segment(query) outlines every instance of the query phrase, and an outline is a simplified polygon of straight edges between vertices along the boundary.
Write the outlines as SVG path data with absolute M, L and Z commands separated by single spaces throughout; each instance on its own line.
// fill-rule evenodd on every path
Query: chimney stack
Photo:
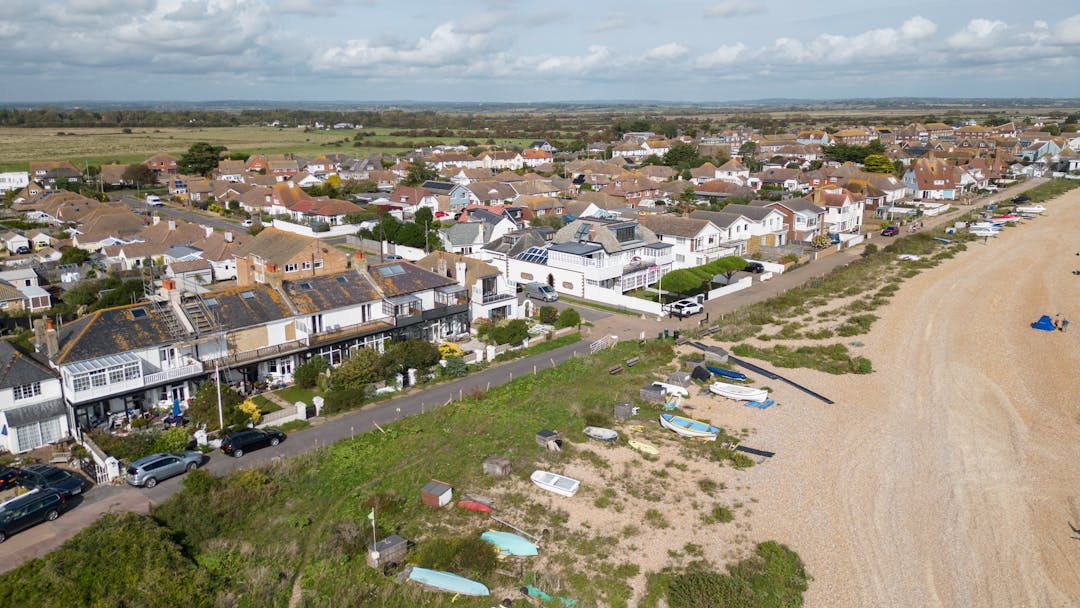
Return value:
M 368 261 L 365 256 L 363 251 L 356 251 L 354 254 L 354 266 L 359 270 L 365 272 L 368 270 Z
M 446 261 L 443 252 L 440 252 L 436 270 L 439 275 L 448 277 L 448 269 Z
M 463 287 L 467 286 L 466 285 L 466 273 L 467 267 L 466 263 L 462 260 L 455 263 L 455 270 L 458 283 Z
M 58 351 L 58 338 L 56 330 L 53 327 L 52 319 L 46 319 L 46 326 L 45 334 L 46 354 L 50 360 L 54 359 Z
M 36 350 L 40 351 L 46 346 L 45 338 L 46 324 L 44 319 L 39 318 L 33 321 L 34 341 Z
M 159 224 L 161 219 L 159 215 L 155 215 L 153 216 L 152 217 L 152 225 L 157 225 Z

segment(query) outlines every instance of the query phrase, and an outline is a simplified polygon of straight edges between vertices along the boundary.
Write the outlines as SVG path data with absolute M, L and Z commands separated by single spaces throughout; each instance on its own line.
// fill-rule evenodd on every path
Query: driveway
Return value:
M 544 302 L 534 299 L 532 301 L 535 306 L 552 305 L 560 311 L 567 308 L 572 308 L 578 311 L 582 321 L 594 323 L 612 316 L 612 313 L 587 306 L 568 302 L 564 300 L 559 300 L 555 302 Z M 518 306 L 520 307 L 527 298 L 522 294 L 518 294 Z

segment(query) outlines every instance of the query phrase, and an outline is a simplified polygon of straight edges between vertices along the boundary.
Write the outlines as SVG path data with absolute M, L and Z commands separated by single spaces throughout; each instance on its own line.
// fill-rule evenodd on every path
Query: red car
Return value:
M 882 230 L 881 236 L 891 237 L 889 236 L 897 236 L 899 233 L 899 228 L 895 226 L 889 226 Z

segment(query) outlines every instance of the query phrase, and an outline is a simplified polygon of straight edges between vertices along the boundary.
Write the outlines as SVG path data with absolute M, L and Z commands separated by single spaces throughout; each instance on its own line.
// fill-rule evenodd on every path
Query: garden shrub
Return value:
M 315 387 L 318 383 L 319 375 L 326 371 L 328 365 L 325 359 L 321 355 L 316 355 L 303 364 L 299 366 L 294 370 L 293 377 L 295 383 L 302 388 L 310 388 Z
M 548 305 L 544 305 L 539 308 L 538 313 L 539 322 L 546 324 L 554 324 L 559 314 L 558 308 Z
M 562 310 L 559 314 L 556 324 L 557 328 L 573 327 L 579 325 L 581 322 L 580 314 L 576 309 L 568 307 Z

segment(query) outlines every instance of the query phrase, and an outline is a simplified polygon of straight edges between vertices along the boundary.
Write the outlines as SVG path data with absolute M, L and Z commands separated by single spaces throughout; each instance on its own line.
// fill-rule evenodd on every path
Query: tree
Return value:
M 196 393 L 189 406 L 188 414 L 194 424 L 206 423 L 208 430 L 215 430 L 219 428 L 217 383 L 213 381 L 204 381 L 198 385 Z M 226 427 L 244 424 L 247 419 L 245 413 L 238 408 L 244 401 L 234 389 L 226 385 L 222 385 L 220 390 L 221 394 L 221 409 Z
M 739 148 L 739 155 L 745 159 L 752 157 L 757 151 L 758 147 L 756 142 L 750 141 L 745 141 Z M 745 160 L 743 161 L 745 165 Z
M 382 361 L 388 375 L 400 373 L 404 374 L 409 368 L 425 371 L 429 369 L 441 359 L 437 346 L 425 340 L 407 340 L 398 342 L 390 346 L 383 355 Z
M 729 283 L 735 272 L 745 269 L 747 264 L 744 258 L 736 256 L 726 256 L 703 266 L 713 275 L 718 274 L 722 274 Z
M 331 376 L 331 386 L 334 391 L 349 390 L 363 390 L 368 385 L 384 379 L 386 375 L 386 371 L 382 356 L 375 350 L 368 348 L 360 348 L 353 351 L 349 358 L 334 370 Z
M 317 355 L 295 369 L 293 376 L 295 383 L 299 386 L 305 388 L 315 387 L 318 383 L 318 377 L 327 369 L 328 365 L 326 361 L 322 356 Z
M 416 211 L 413 220 L 415 223 L 421 226 L 430 226 L 434 219 L 433 214 L 431 209 L 427 207 L 422 207 Z
M 580 314 L 575 308 L 567 307 L 559 313 L 556 323 L 556 327 L 561 328 L 578 326 L 581 322 Z
M 535 216 L 529 223 L 534 227 L 546 226 L 557 230 L 565 225 L 565 221 L 560 216 L 553 213 L 548 213 Z
M 516 319 L 505 323 L 501 323 L 497 325 L 490 330 L 490 338 L 497 344 L 518 344 L 524 341 L 528 336 L 528 325 L 524 320 Z
M 667 273 L 662 276 L 660 282 L 660 287 L 665 291 L 677 293 L 688 293 L 699 289 L 703 283 L 703 280 L 688 269 L 679 269 Z
M 188 149 L 178 160 L 177 167 L 180 173 L 191 175 L 207 175 L 217 167 L 221 153 L 227 149 L 222 146 L 214 146 L 206 142 L 195 142 Z
M 63 250 L 59 263 L 62 264 L 81 264 L 86 262 L 90 256 L 90 252 L 80 248 L 72 246 Z
M 893 162 L 886 156 L 878 154 L 873 154 L 865 156 L 863 163 L 866 171 L 872 173 L 880 173 L 891 174 L 894 170 Z
M 406 222 L 398 229 L 393 240 L 396 244 L 418 248 L 426 248 L 424 228 L 415 222 Z
M 559 316 L 559 312 L 556 307 L 549 305 L 539 306 L 538 313 L 539 322 L 546 324 L 554 324 Z
M 122 174 L 121 178 L 125 184 L 133 185 L 137 188 L 146 185 L 152 184 L 156 182 L 156 177 L 152 170 L 146 165 L 142 163 L 135 163 L 128 166 Z
M 685 168 L 700 166 L 701 162 L 697 149 L 692 145 L 685 143 L 679 143 L 674 145 L 664 154 L 663 161 L 666 166 Z
M 419 186 L 427 181 L 435 180 L 439 177 L 437 171 L 422 160 L 415 160 L 409 166 L 405 177 L 400 183 L 405 186 Z

